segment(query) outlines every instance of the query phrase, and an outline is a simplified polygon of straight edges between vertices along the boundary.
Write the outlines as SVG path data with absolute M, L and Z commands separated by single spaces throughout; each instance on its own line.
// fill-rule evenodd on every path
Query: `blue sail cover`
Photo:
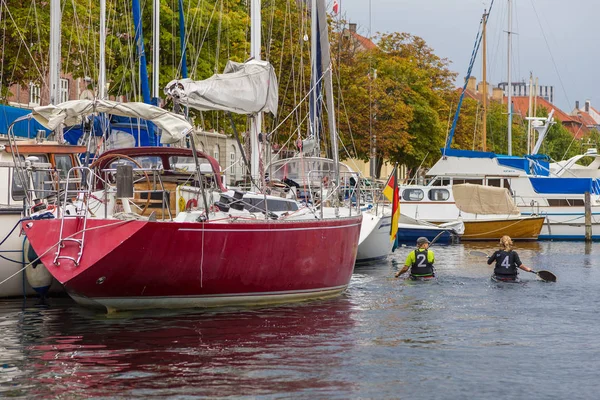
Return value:
M 0 134 L 7 135 L 9 126 L 18 118 L 31 113 L 31 110 L 4 105 L 0 105 Z M 35 138 L 38 130 L 44 130 L 48 135 L 49 131 L 45 128 L 42 125 L 32 118 L 33 119 L 21 121 L 15 124 L 13 132 L 17 137 L 31 138 Z
M 589 192 L 593 194 L 600 194 L 600 184 L 597 179 L 587 178 L 554 178 L 536 177 L 529 178 L 535 192 L 542 194 L 584 194 L 585 192 Z
M 155 130 L 150 131 L 148 128 L 149 123 L 145 120 L 118 116 L 111 116 L 110 123 L 110 129 L 111 133 L 118 131 L 132 135 L 135 142 L 135 147 L 146 146 L 158 146 L 161 140 L 156 138 L 154 134 Z M 74 145 L 79 144 L 79 140 L 83 135 L 83 128 L 80 124 L 76 126 L 68 127 L 64 128 L 64 137 L 67 142 Z M 95 116 L 93 122 L 93 134 L 96 136 L 102 136 L 103 130 L 101 117 Z

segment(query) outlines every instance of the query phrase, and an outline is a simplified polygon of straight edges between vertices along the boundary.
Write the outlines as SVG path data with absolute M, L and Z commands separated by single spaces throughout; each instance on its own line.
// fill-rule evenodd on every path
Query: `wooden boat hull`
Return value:
M 57 266 L 54 262 L 56 245 L 59 241 L 60 219 L 23 222 L 23 228 L 32 246 L 50 272 L 76 301 L 87 306 L 103 306 L 109 311 L 132 309 L 208 307 L 242 305 L 270 304 L 334 296 L 346 289 L 352 274 L 356 257 L 361 220 L 360 216 L 346 218 L 285 222 L 272 221 L 193 223 L 177 222 L 123 221 L 111 219 L 88 219 L 83 253 L 79 266 L 67 259 L 60 259 Z M 80 218 L 65 220 L 65 237 L 81 230 L 84 222 Z M 79 245 L 67 241 L 60 254 L 76 257 Z
M 537 240 L 544 223 L 546 217 L 526 217 L 506 219 L 484 220 L 476 220 L 464 221 L 465 231 L 461 237 L 461 241 L 475 241 L 498 240 L 504 235 L 508 235 L 514 240 Z

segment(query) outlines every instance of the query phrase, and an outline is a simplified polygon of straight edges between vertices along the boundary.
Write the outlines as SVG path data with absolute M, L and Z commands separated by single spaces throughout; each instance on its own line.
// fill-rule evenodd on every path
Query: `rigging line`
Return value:
M 552 61 L 553 66 L 557 75 L 562 89 L 568 104 L 572 104 L 571 103 L 568 96 L 563 82 L 557 67 L 554 57 L 552 53 L 545 33 L 543 28 L 538 14 L 534 4 L 532 0 L 530 0 L 532 6 L 542 33 L 544 40 Z
M 220 49 L 221 41 L 222 22 L 223 16 L 223 0 L 219 0 L 220 6 L 220 10 L 218 22 L 217 33 L 217 37 L 215 49 L 215 54 L 214 73 L 216 74 L 218 73 Z
M 358 158 L 358 153 L 356 147 L 351 126 L 350 119 L 349 119 L 342 87 L 340 78 L 339 74 L 342 72 L 338 72 L 338 77 L 337 75 L 341 103 L 344 110 L 344 114 L 346 121 L 348 125 L 348 129 L 351 140 L 353 151 L 354 149 L 354 156 Z M 338 120 L 342 120 L 339 117 Z
M 306 99 L 306 98 L 310 96 L 311 92 L 315 89 L 319 82 L 324 78 L 325 74 L 331 67 L 328 67 L 323 73 L 321 77 L 318 79 L 313 88 L 311 88 L 308 92 L 296 106 L 284 119 L 278 126 L 269 133 L 269 135 L 273 134 L 292 114 L 297 108 L 301 106 Z
M 10 9 L 6 6 L 5 8 L 15 28 L 15 30 L 18 34 L 21 41 L 17 55 L 17 59 L 18 61 L 18 56 L 20 52 L 21 47 L 24 46 L 32 61 L 34 66 L 38 73 L 43 84 L 46 84 L 46 80 L 45 77 L 40 70 L 37 63 L 25 41 L 25 39 L 22 34 L 10 11 Z M 12 71 L 10 82 L 14 76 L 14 72 L 16 69 L 18 64 L 16 61 Z M 28 13 L 26 24 L 28 23 L 29 17 Z
M 4 8 L 3 6 L 5 2 L 4 0 L 1 0 L 0 5 L 0 23 L 4 22 L 3 34 L 2 37 L 2 54 L 5 54 L 6 30 L 6 20 L 3 16 L 3 12 Z M 2 61 L 0 64 L 0 99 L 4 98 L 3 95 L 3 81 L 2 77 L 4 77 L 4 57 L 2 57 Z
M 200 46 L 197 52 L 196 57 L 194 61 L 193 67 L 190 74 L 191 75 L 195 76 L 196 74 L 199 58 L 206 39 L 208 35 L 210 26 L 215 13 L 218 2 L 215 2 L 215 5 L 212 12 L 207 24 L 207 26 L 201 41 Z

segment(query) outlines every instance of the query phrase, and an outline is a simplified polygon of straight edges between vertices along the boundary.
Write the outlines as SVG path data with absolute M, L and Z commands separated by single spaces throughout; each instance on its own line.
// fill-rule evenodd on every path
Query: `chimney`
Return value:
M 488 82 L 481 81 L 478 85 L 478 92 L 483 93 L 484 93 L 484 89 L 485 89 L 486 89 L 485 91 L 487 92 L 486 95 L 489 99 L 490 86 Z M 485 84 L 485 88 L 484 87 L 484 83 Z
M 585 112 L 588 112 L 589 114 L 590 108 L 590 102 L 591 104 L 590 100 L 586 100 L 585 103 Z
M 579 110 L 579 101 L 576 101 L 575 104 L 575 109 L 578 110 Z
M 476 78 L 472 76 L 470 77 L 469 78 L 467 84 L 467 90 L 471 91 L 471 92 L 475 93 L 477 92 L 476 83 Z
M 503 103 L 503 101 L 504 93 L 502 89 L 498 87 L 493 87 L 492 92 L 492 100 L 497 101 L 501 103 Z
M 350 32 L 355 33 L 356 33 L 356 29 L 357 25 L 356 23 L 349 23 L 349 28 Z

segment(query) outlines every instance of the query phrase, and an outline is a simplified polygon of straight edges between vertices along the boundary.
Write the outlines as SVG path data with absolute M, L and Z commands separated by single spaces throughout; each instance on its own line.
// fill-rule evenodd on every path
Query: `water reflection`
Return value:
M 67 391 L 74 396 L 136 396 L 148 391 L 155 395 L 191 394 L 205 396 L 226 396 L 240 394 L 296 393 L 308 387 L 351 390 L 351 386 L 327 372 L 340 368 L 342 351 L 353 344 L 344 333 L 353 326 L 353 305 L 349 299 L 338 300 L 268 309 L 184 314 L 149 313 L 132 316 L 120 314 L 115 319 L 92 313 L 74 306 L 52 321 L 31 310 L 23 310 L 23 317 L 2 340 L 13 342 L 2 346 L 11 348 L 10 367 L 14 369 L 10 379 L 19 381 L 19 390 L 9 395 L 56 396 Z

